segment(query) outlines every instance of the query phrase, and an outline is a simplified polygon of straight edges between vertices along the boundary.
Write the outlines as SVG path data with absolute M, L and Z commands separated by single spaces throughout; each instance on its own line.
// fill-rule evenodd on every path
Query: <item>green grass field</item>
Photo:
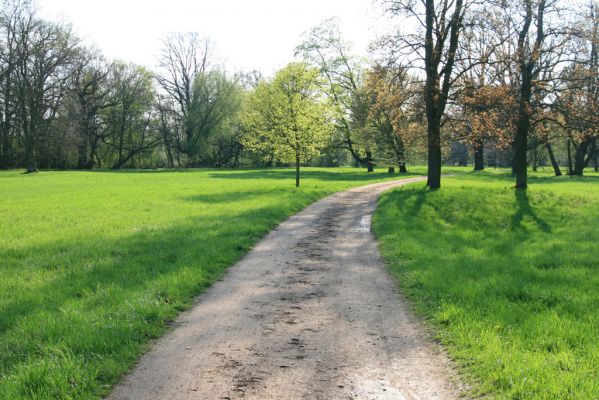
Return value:
M 300 190 L 294 189 L 294 170 L 242 171 L 131 172 L 46 172 L 30 175 L 13 172 L 0 172 L 0 399 L 97 398 L 108 393 L 110 388 L 147 348 L 149 340 L 160 336 L 179 312 L 191 305 L 194 297 L 222 275 L 226 268 L 237 260 L 259 239 L 277 223 L 328 193 L 379 180 L 397 178 L 384 172 L 368 174 L 358 169 L 305 169 Z
M 305 169 L 300 190 L 294 188 L 294 170 L 243 171 L 53 172 L 25 175 L 18 172 L 0 172 L 0 399 L 98 398 L 109 393 L 111 387 L 132 366 L 151 341 L 165 332 L 178 313 L 192 305 L 193 298 L 217 279 L 274 225 L 327 193 L 400 176 L 381 172 L 369 174 L 357 169 Z M 598 258 L 599 175 L 579 180 L 549 178 L 549 169 L 536 174 L 528 197 L 515 197 L 512 180 L 501 169 L 482 174 L 464 174 L 443 180 L 444 189 L 430 194 L 419 184 L 384 196 L 374 224 L 382 240 L 384 253 L 420 313 L 430 317 L 431 326 L 465 370 L 476 392 L 503 398 L 597 398 L 599 377 Z M 465 171 L 459 168 L 448 168 L 447 173 Z
M 599 176 L 591 172 L 587 178 L 551 178 L 548 170 L 533 175 L 528 194 L 518 194 L 513 188 L 513 178 L 500 170 L 482 173 L 470 173 L 444 179 L 442 190 L 434 192 L 427 191 L 422 184 L 415 184 L 387 193 L 381 198 L 373 227 L 381 243 L 381 250 L 400 286 L 413 302 L 416 312 L 424 317 L 437 338 L 445 345 L 461 367 L 467 381 L 472 384 L 472 394 L 504 399 L 599 399 Z

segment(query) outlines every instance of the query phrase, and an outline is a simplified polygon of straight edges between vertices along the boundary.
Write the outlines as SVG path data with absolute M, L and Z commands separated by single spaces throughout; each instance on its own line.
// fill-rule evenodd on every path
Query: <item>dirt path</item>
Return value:
M 115 390 L 110 399 L 394 399 L 456 399 L 459 390 L 449 377 L 453 374 L 448 360 L 426 337 L 379 259 L 377 248 L 370 233 L 370 221 L 379 193 L 391 187 L 418 180 L 419 178 L 371 185 L 336 194 L 318 202 L 281 224 L 264 238 L 244 259 L 230 269 L 225 278 L 201 295 L 197 305 L 179 319 L 176 329 L 163 338 Z

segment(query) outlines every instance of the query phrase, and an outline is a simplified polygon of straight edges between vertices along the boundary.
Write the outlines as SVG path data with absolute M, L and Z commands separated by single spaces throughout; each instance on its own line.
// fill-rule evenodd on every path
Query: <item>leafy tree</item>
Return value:
M 213 67 L 213 52 L 210 41 L 200 37 L 196 32 L 184 34 L 171 34 L 165 39 L 159 60 L 160 71 L 156 76 L 157 82 L 164 91 L 172 100 L 173 112 L 177 117 L 175 121 L 178 125 L 175 131 L 183 133 L 183 138 L 177 140 L 178 151 L 183 153 L 193 160 L 196 156 L 197 146 L 193 145 L 197 142 L 193 125 L 189 120 L 193 101 L 196 82 L 199 76 L 209 74 Z
M 508 149 L 512 144 L 513 133 L 516 127 L 517 103 L 516 95 L 510 86 L 498 84 L 477 84 L 473 85 L 465 84 L 458 97 L 456 111 L 460 115 L 453 115 L 456 128 L 462 133 L 461 138 L 474 147 L 475 170 L 484 170 L 483 148 L 485 142 L 491 140 L 501 149 Z
M 309 31 L 304 41 L 296 49 L 296 55 L 300 55 L 307 63 L 318 68 L 323 78 L 321 84 L 331 104 L 336 128 L 340 136 L 337 145 L 348 150 L 356 162 L 367 167 L 370 173 L 374 168 L 373 153 L 373 145 L 368 134 L 362 129 L 367 112 L 367 106 L 361 92 L 362 78 L 362 69 L 359 62 L 351 53 L 351 46 L 342 39 L 339 28 L 334 19 L 329 19 Z
M 285 162 L 294 162 L 296 170 L 296 187 L 300 186 L 300 165 L 318 154 L 329 138 L 332 129 L 330 110 L 327 106 L 320 91 L 319 76 L 319 71 L 303 63 L 291 63 L 283 69 L 279 70 L 273 79 L 259 83 L 250 97 L 247 106 L 244 117 L 244 122 L 246 134 L 243 139 L 243 143 L 247 148 L 274 154 L 276 159 Z
M 186 158 L 184 165 L 224 165 L 230 161 L 228 154 L 233 158 L 242 149 L 237 139 L 237 133 L 231 129 L 235 124 L 240 108 L 240 87 L 237 77 L 229 78 L 222 70 L 215 66 L 213 49 L 209 40 L 200 38 L 196 32 L 186 34 L 170 34 L 164 42 L 163 50 L 160 57 L 160 72 L 156 77 L 158 83 L 165 95 L 161 103 L 162 132 L 179 135 L 175 139 L 167 139 L 167 157 L 173 158 L 171 146 L 176 143 L 176 152 L 183 153 Z M 168 120 L 177 126 L 168 127 L 163 123 Z M 177 159 L 181 163 L 181 159 L 177 153 Z M 170 110 L 164 108 L 168 105 Z
M 219 164 L 226 164 L 229 158 L 224 156 L 231 151 L 236 151 L 229 146 L 238 147 L 238 141 L 236 141 L 237 125 L 241 104 L 241 89 L 236 80 L 228 78 L 224 72 L 216 70 L 198 75 L 193 86 L 192 99 L 185 125 L 187 131 L 192 131 L 194 135 L 186 137 L 186 147 L 195 162 L 212 165 Z
M 377 65 L 367 72 L 364 87 L 364 91 L 368 100 L 369 108 L 366 122 L 372 131 L 373 141 L 377 146 L 376 158 L 397 166 L 400 172 L 407 172 L 406 162 L 408 147 L 413 145 L 421 131 L 420 127 L 424 113 L 419 106 L 421 87 L 415 78 L 409 75 L 407 69 L 402 67 Z

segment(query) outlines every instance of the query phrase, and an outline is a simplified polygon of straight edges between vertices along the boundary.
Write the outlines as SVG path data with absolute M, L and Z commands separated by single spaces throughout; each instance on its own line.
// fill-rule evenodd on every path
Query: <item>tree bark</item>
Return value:
M 299 187 L 300 185 L 300 155 L 298 151 L 296 151 L 296 187 Z
M 367 172 L 370 173 L 374 172 L 374 164 L 372 161 L 372 155 L 371 151 L 367 150 L 365 159 L 367 168 Z
M 595 172 L 599 172 L 599 149 L 597 145 L 598 139 L 596 136 L 593 140 L 591 148 L 591 158 L 593 159 L 594 169 Z
M 395 173 L 395 167 L 391 166 L 392 167 L 388 167 L 388 173 L 391 174 Z
M 520 105 L 518 125 L 514 142 L 514 160 L 513 165 L 516 178 L 516 189 L 527 189 L 527 158 L 528 136 L 530 125 L 530 116 L 527 109 L 530 101 L 523 100 Z M 530 93 L 530 86 L 528 86 L 528 93 Z
M 521 90 L 521 98 L 519 104 L 519 114 L 517 128 L 514 143 L 514 151 L 513 170 L 516 177 L 516 189 L 527 189 L 527 159 L 528 135 L 530 128 L 530 115 L 528 109 L 530 105 L 532 79 L 529 74 L 523 73 L 523 80 Z
M 431 190 L 439 189 L 441 185 L 441 157 L 440 134 L 440 128 L 439 124 L 433 123 L 429 123 L 427 131 L 428 131 L 428 162 L 427 185 Z
M 585 140 L 575 146 L 574 167 L 573 172 L 572 170 L 572 175 L 580 176 L 584 176 L 584 169 L 588 166 L 590 159 L 590 153 L 588 158 L 587 155 L 589 152 L 589 147 L 590 143 L 589 140 Z
M 427 186 L 433 190 L 439 189 L 441 185 L 441 167 L 442 161 L 440 133 L 442 117 L 444 113 L 452 81 L 451 76 L 462 28 L 463 12 L 463 0 L 456 0 L 453 13 L 448 19 L 448 9 L 442 9 L 441 15 L 437 15 L 436 1 L 430 0 L 425 0 L 425 22 L 424 61 L 426 76 L 424 95 L 427 119 L 428 163 Z M 442 55 L 446 43 L 448 43 L 446 57 L 442 64 Z M 444 28 L 440 28 L 438 24 L 442 24 Z
M 26 167 L 27 173 L 33 173 L 38 171 L 37 166 L 37 162 L 35 152 L 35 146 L 34 139 L 31 133 L 25 135 L 25 155 Z
M 544 26 L 544 17 L 546 0 L 540 0 L 537 5 L 536 15 L 533 15 L 533 2 L 529 0 L 525 2 L 526 9 L 526 13 L 523 25 L 518 34 L 518 44 L 517 49 L 520 78 L 520 94 L 518 104 L 518 117 L 517 128 L 514 140 L 514 160 L 513 165 L 516 178 L 516 189 L 527 190 L 527 163 L 528 135 L 530 130 L 531 110 L 531 102 L 533 85 L 538 73 L 536 69 L 542 52 L 542 45 L 545 37 Z M 531 25 L 536 18 L 536 35 L 534 45 L 529 49 L 529 45 L 527 39 Z
M 550 143 L 546 143 L 545 145 L 546 149 L 547 149 L 551 164 L 554 170 L 555 176 L 562 176 L 562 173 L 558 163 L 555 157 L 552 147 Z
M 9 137 L 9 133 L 6 128 L 6 126 L 3 122 L 2 126 L 0 126 L 1 132 L 0 137 L 1 135 L 0 150 L 1 148 L 0 155 L 0 169 L 7 168 L 10 163 L 9 158 L 11 153 L 9 148 L 10 142 Z
M 573 174 L 573 170 L 572 157 L 571 150 L 572 142 L 570 138 L 568 138 L 567 143 L 567 150 L 568 170 L 568 175 L 572 176 Z
M 78 149 L 78 162 L 77 169 L 86 169 L 90 168 L 90 162 L 88 156 L 89 138 L 87 129 L 84 128 L 80 138 Z
M 484 142 L 482 138 L 475 143 L 474 156 L 474 170 L 476 171 L 480 171 L 484 170 L 485 167 L 484 162 Z

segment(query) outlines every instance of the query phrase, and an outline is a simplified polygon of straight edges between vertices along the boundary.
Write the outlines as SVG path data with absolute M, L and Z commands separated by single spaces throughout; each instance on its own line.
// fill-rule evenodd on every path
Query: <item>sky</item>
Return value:
M 118 59 L 155 68 L 162 39 L 170 32 L 186 32 L 195 31 L 213 41 L 218 55 L 230 72 L 258 70 L 267 75 L 272 75 L 274 71 L 293 60 L 293 49 L 300 43 L 302 33 L 330 17 L 338 17 L 344 38 L 354 44 L 354 52 L 365 57 L 368 44 L 380 31 L 380 13 L 375 0 L 113 0 L 38 0 L 39 10 L 44 17 L 69 22 L 84 42 L 100 49 L 105 56 L 112 60 Z

